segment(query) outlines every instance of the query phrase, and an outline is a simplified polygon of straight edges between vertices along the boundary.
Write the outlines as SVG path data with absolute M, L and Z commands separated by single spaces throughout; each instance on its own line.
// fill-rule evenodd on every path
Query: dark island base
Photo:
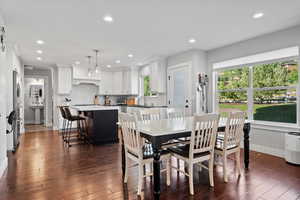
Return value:
M 118 141 L 118 129 L 117 125 L 118 117 L 118 110 L 97 110 L 93 111 L 86 111 L 79 113 L 82 115 L 86 118 L 87 124 L 88 139 L 91 144 L 97 145 L 113 143 L 117 143 Z

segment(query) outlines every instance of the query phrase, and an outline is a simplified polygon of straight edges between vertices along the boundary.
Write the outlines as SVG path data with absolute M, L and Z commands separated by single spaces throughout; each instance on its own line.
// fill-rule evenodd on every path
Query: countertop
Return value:
M 93 105 L 87 105 L 85 106 L 77 105 L 75 106 L 70 106 L 70 108 L 71 108 L 78 111 L 90 111 L 105 110 L 119 110 L 119 106 L 109 106 Z

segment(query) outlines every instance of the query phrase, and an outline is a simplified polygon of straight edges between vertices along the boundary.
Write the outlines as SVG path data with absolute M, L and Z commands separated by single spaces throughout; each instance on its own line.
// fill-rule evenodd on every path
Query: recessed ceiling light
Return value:
M 37 40 L 36 43 L 41 45 L 45 43 L 43 40 Z
M 38 50 L 36 51 L 38 54 L 42 54 L 44 52 L 42 50 Z
M 40 61 L 43 59 L 40 57 L 35 58 Z
M 112 67 L 110 66 L 112 65 L 107 65 L 108 68 Z
M 260 12 L 253 14 L 253 16 L 251 16 L 255 19 L 258 19 L 263 17 L 264 15 L 264 13 Z
M 80 61 L 75 61 L 75 64 L 78 65 L 80 64 Z
M 115 20 L 111 17 L 113 16 L 107 15 L 106 14 L 103 18 L 104 21 L 108 23 L 111 23 Z
M 116 60 L 115 63 L 119 64 L 121 61 L 120 60 Z
M 197 41 L 193 38 L 191 38 L 187 41 L 190 43 L 191 43 L 191 44 L 196 42 Z
M 134 56 L 132 54 L 128 54 L 128 57 L 131 58 Z

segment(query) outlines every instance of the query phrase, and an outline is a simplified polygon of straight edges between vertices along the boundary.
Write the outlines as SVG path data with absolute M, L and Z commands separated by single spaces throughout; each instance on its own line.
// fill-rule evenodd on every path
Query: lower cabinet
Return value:
M 88 126 L 88 137 L 91 143 L 94 144 L 100 144 L 113 143 L 118 142 L 118 129 L 117 125 L 118 119 L 118 110 L 100 110 L 96 111 L 92 111 L 84 112 L 84 114 L 86 118 Z

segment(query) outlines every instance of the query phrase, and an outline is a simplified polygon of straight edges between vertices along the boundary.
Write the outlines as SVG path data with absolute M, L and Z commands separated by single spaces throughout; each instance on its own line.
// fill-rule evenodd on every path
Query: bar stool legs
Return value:
M 71 147 L 71 138 L 72 140 L 74 136 L 78 138 L 76 139 L 86 142 L 87 140 L 87 127 L 86 118 L 82 116 L 78 115 L 72 115 L 70 111 L 69 107 L 60 107 L 61 113 L 64 120 L 63 123 L 63 128 L 62 135 L 63 141 L 68 145 L 66 146 Z M 75 135 L 71 134 L 73 133 L 72 128 L 73 122 L 77 122 L 77 134 Z

